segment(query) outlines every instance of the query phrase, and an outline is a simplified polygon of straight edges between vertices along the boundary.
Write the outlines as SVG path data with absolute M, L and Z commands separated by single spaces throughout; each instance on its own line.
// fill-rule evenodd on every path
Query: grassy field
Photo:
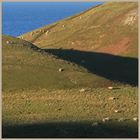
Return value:
M 5 35 L 2 36 L 2 131 L 3 138 L 50 138 L 54 137 L 59 138 L 124 138 L 138 138 L 138 44 L 137 3 L 115 3 L 106 3 L 81 13 L 47 26 L 42 27 L 31 32 L 24 34 L 17 38 Z M 112 87 L 112 89 L 107 88 Z
M 39 90 L 18 91 L 8 92 L 4 92 L 2 97 L 3 101 L 3 136 L 10 137 L 73 137 L 133 137 L 137 137 L 137 122 L 132 119 L 137 116 L 138 107 L 137 96 L 137 88 L 132 87 L 128 86 L 124 87 L 119 87 L 113 90 L 102 88 L 87 88 L 84 92 L 80 92 L 80 89 L 62 90 L 49 90 L 45 89 Z M 107 118 L 105 117 L 109 117 L 109 121 L 103 123 L 103 118 Z M 114 97 L 114 99 L 110 99 L 110 97 Z M 118 110 L 118 113 L 113 111 Z

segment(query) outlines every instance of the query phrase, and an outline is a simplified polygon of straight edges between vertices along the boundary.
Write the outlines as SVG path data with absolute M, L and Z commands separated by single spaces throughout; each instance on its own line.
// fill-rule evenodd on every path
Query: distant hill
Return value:
M 86 11 L 81 13 L 57 22 L 53 24 L 45 26 L 20 36 L 22 38 L 25 40 L 30 41 L 34 44 L 41 48 L 69 49 L 73 49 L 77 50 L 97 52 L 110 54 L 115 55 L 133 57 L 138 58 L 138 4 L 134 2 L 108 2 L 101 5 L 97 6 L 90 9 Z

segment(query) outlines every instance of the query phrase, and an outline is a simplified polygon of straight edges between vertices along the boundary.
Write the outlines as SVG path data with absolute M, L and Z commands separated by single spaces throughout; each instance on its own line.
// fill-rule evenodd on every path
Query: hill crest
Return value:
M 135 2 L 110 2 L 99 5 L 79 14 L 67 18 L 57 22 L 50 25 L 45 26 L 28 33 L 21 35 L 20 38 L 31 42 L 41 48 L 54 48 L 73 49 L 87 51 L 103 52 L 116 55 L 133 57 L 137 57 L 138 39 L 138 4 Z M 108 49 L 112 46 L 119 46 L 116 44 L 121 44 L 121 46 L 125 48 L 120 51 L 116 54 L 112 49 Z M 103 49 L 104 47 L 107 48 L 108 52 Z

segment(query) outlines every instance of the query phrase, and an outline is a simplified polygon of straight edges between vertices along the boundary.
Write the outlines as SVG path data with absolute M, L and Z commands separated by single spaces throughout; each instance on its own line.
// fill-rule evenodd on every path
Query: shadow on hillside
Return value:
M 111 55 L 109 54 L 101 53 L 89 52 L 76 50 L 60 49 L 48 49 L 44 50 L 41 50 L 47 52 L 59 57 L 59 58 L 75 63 L 84 67 L 90 72 L 104 77 L 108 79 L 136 86 L 138 85 L 138 59 L 136 58 L 124 57 Z
M 117 122 L 111 123 L 100 124 L 97 126 L 92 126 L 92 123 L 90 122 L 49 122 L 51 123 L 33 124 L 20 125 L 8 126 L 3 126 L 2 129 L 2 137 L 5 138 L 137 138 L 138 136 L 138 127 L 136 122 L 130 125 Z

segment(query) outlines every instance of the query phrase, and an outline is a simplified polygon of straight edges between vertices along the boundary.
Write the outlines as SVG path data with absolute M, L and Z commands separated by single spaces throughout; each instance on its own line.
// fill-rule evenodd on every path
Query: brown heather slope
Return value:
M 20 36 L 22 38 L 25 40 L 30 41 L 34 44 L 41 48 L 58 49 L 72 49 L 86 51 L 98 52 L 107 53 L 115 55 L 134 57 L 137 58 L 138 48 L 138 3 L 134 2 L 109 2 L 92 8 L 86 11 L 68 18 L 57 22 L 53 24 L 45 26 Z

